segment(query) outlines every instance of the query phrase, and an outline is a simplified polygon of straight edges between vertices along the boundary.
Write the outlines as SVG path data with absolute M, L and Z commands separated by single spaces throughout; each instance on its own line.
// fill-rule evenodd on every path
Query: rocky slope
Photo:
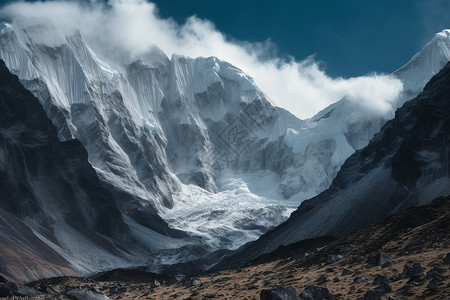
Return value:
M 266 262 L 254 264 L 240 269 L 231 269 L 216 273 L 204 274 L 189 278 L 181 276 L 170 278 L 136 270 L 118 270 L 89 279 L 72 277 L 56 278 L 44 280 L 28 284 L 28 295 L 32 292 L 48 299 L 62 299 L 66 295 L 74 291 L 95 293 L 98 297 L 105 295 L 110 299 L 273 299 L 264 297 L 275 292 L 289 294 L 295 299 L 393 299 L 446 299 L 450 291 L 450 238 L 447 229 L 450 219 L 450 195 L 435 200 L 429 205 L 410 209 L 382 220 L 354 233 L 335 241 L 321 239 L 307 241 L 288 246 L 289 251 L 282 247 L 265 256 Z M 27 294 L 24 290 L 15 295 Z
M 278 249 L 265 257 L 272 257 L 273 261 L 237 269 L 231 269 L 216 273 L 198 276 L 198 286 L 188 287 L 185 282 L 156 288 L 149 296 L 158 299 L 169 299 L 176 295 L 181 299 L 260 299 L 272 299 L 262 297 L 262 290 L 270 290 L 276 286 L 292 286 L 301 299 L 387 299 L 391 297 L 398 299 L 445 299 L 450 291 L 450 238 L 447 229 L 450 219 L 450 195 L 435 200 L 431 205 L 410 209 L 380 221 L 327 245 L 312 249 L 308 246 L 314 243 L 319 244 L 324 241 L 301 243 L 291 247 L 289 255 L 279 255 L 285 252 L 283 248 Z M 140 294 L 137 289 L 132 289 L 128 295 L 138 298 Z M 308 298 L 308 291 L 314 298 Z
M 330 188 L 316 197 L 302 203 L 286 222 L 264 235 L 255 242 L 245 246 L 218 266 L 224 268 L 241 265 L 263 253 L 272 251 L 281 245 L 285 245 L 308 238 L 330 235 L 339 237 L 361 228 L 379 219 L 412 206 L 428 204 L 432 199 L 450 192 L 450 166 L 449 162 L 450 148 L 450 64 L 447 64 L 427 85 L 418 97 L 406 103 L 397 111 L 394 119 L 386 123 L 365 148 L 356 152 L 345 162 Z

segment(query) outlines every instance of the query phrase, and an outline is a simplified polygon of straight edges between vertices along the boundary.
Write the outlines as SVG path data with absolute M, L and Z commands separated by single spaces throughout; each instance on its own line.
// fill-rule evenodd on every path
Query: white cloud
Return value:
M 215 56 L 240 68 L 254 78 L 256 83 L 269 98 L 277 105 L 287 109 L 299 117 L 304 118 L 310 117 L 323 108 L 345 96 L 378 113 L 393 112 L 391 102 L 402 89 L 401 82 L 384 75 L 359 77 L 347 79 L 339 78 L 330 78 L 311 57 L 301 61 L 293 59 L 288 61 L 272 56 L 273 45 L 265 42 L 254 44 L 229 40 L 209 21 L 191 17 L 182 25 L 176 23 L 172 20 L 159 18 L 155 4 L 141 0 L 111 0 L 106 4 L 93 1 L 83 4 L 76 2 L 50 1 L 42 2 L 22 2 L 9 4 L 0 11 L 1 17 L 11 17 L 22 16 L 40 23 L 44 19 L 65 30 L 79 30 L 90 46 L 99 51 L 105 56 L 119 55 L 131 59 L 148 51 L 153 45 L 157 45 L 169 56 L 176 53 L 194 57 L 201 56 Z

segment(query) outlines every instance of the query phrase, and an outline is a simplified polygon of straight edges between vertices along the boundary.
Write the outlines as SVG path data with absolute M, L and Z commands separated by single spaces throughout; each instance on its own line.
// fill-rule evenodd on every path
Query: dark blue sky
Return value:
M 190 16 L 195 15 L 200 18 L 212 21 L 218 30 L 224 33 L 231 39 L 247 42 L 263 42 L 269 39 L 276 45 L 280 57 L 294 56 L 298 61 L 314 54 L 317 60 L 324 62 L 323 66 L 329 75 L 346 77 L 362 75 L 373 72 L 390 73 L 404 64 L 432 38 L 435 33 L 450 27 L 450 0 L 280 0 L 276 1 L 260 0 L 149 0 L 156 3 L 161 17 L 170 18 L 181 24 Z M 15 1 L 6 1 L 0 0 L 0 4 Z M 79 0 L 85 2 L 91 0 Z
M 325 68 L 330 75 L 347 77 L 366 74 L 374 71 L 389 73 L 406 63 L 437 32 L 450 27 L 450 1 L 446 0 L 281 0 L 275 1 L 253 0 L 155 0 L 162 17 L 166 18 L 171 17 L 179 23 L 183 23 L 187 17 L 194 15 L 212 21 L 218 29 L 231 38 L 243 41 L 260 42 L 270 39 L 277 46 L 279 56 L 291 55 L 299 60 L 315 53 L 317 60 L 325 62 Z

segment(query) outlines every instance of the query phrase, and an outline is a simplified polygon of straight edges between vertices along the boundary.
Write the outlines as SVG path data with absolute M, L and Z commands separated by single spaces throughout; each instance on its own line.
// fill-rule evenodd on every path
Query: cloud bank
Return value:
M 115 55 L 130 60 L 144 54 L 155 45 L 162 49 L 169 57 L 175 53 L 193 57 L 204 56 L 215 56 L 238 67 L 254 78 L 255 82 L 273 103 L 290 111 L 300 118 L 308 118 L 327 106 L 346 96 L 375 114 L 384 114 L 393 112 L 392 102 L 402 90 L 402 83 L 398 80 L 385 75 L 373 75 L 347 79 L 329 77 L 312 57 L 300 61 L 293 58 L 287 60 L 274 56 L 273 46 L 270 42 L 256 43 L 248 43 L 228 39 L 223 33 L 219 32 L 211 22 L 192 16 L 183 24 L 178 24 L 171 19 L 164 19 L 159 16 L 155 4 L 143 0 L 110 0 L 106 3 L 93 1 L 84 3 L 63 1 L 20 2 L 7 5 L 0 10 L 0 16 L 4 18 L 23 17 L 32 22 L 49 22 L 67 31 L 79 31 L 90 46 L 104 56 L 111 58 Z

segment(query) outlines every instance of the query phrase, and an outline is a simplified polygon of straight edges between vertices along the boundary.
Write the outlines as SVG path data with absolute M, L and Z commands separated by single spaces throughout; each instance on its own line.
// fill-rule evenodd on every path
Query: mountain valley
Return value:
M 155 43 L 139 54 L 115 52 L 103 47 L 77 27 L 60 26 L 53 18 L 14 16 L 0 24 L 0 298 L 17 296 L 38 299 L 337 299 L 443 299 L 450 294 L 449 211 L 450 205 L 450 29 L 437 33 L 409 62 L 391 74 L 366 75 L 389 84 L 390 90 L 382 99 L 370 94 L 351 92 L 306 120 L 276 105 L 245 71 L 217 57 L 190 57 L 178 54 L 167 55 Z M 358 81 L 339 77 L 336 81 Z

